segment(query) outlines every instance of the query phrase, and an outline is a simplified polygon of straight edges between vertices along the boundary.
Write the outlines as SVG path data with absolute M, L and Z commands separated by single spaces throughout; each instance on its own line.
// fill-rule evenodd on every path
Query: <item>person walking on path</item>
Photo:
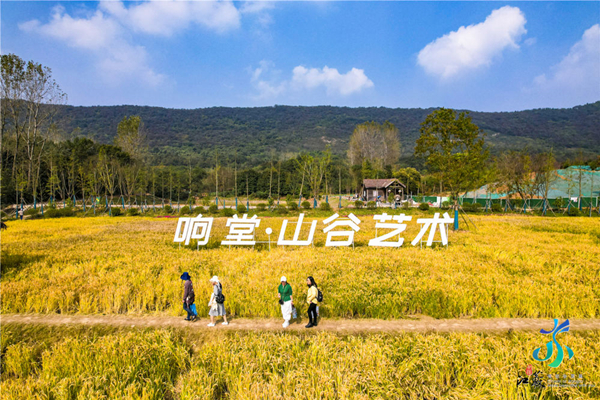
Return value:
M 283 328 L 287 328 L 289 326 L 291 317 L 292 316 L 293 298 L 292 296 L 293 294 L 292 288 L 288 282 L 285 276 L 282 276 L 280 280 L 281 282 L 278 288 L 278 292 L 279 302 L 281 306 L 281 310 L 284 321 L 283 325 L 282 323 Z
M 215 326 L 215 317 L 222 316 L 224 321 L 222 324 L 224 325 L 228 325 L 224 304 L 224 297 L 222 293 L 222 286 L 217 276 L 213 276 L 210 280 L 213 286 L 213 292 L 210 300 L 208 304 L 210 308 L 209 314 L 211 322 L 207 326 L 211 327 Z
M 317 314 L 316 310 L 318 302 L 317 298 L 318 294 L 317 286 L 313 277 L 309 276 L 307 279 L 308 292 L 307 297 L 307 303 L 309 304 L 308 311 L 309 324 L 304 327 L 311 328 L 317 326 Z
M 195 295 L 191 278 L 188 272 L 184 272 L 180 277 L 184 282 L 183 307 L 187 314 L 186 321 L 195 321 L 197 318 L 196 314 L 192 311 L 191 307 L 194 303 L 195 299 Z

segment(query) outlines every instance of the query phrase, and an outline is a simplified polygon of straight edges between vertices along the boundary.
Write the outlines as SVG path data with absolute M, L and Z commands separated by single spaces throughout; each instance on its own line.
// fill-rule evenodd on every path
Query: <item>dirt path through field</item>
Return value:
M 501 318 L 479 319 L 435 319 L 425 316 L 415 316 L 410 319 L 394 320 L 359 319 L 323 319 L 315 330 L 320 330 L 345 333 L 406 332 L 499 332 L 512 330 L 529 331 L 536 331 L 553 328 L 553 319 Z M 184 321 L 183 317 L 159 316 L 99 315 L 81 315 L 5 314 L 0 316 L 0 323 L 44 324 L 53 325 L 106 325 L 120 327 L 136 327 L 165 328 L 169 327 L 197 329 L 216 329 L 262 331 L 283 331 L 281 319 L 256 319 L 232 318 L 228 327 L 218 323 L 216 327 L 206 327 L 209 320 L 205 317 L 195 322 Z M 600 330 L 600 319 L 570 319 L 571 330 Z M 305 330 L 304 325 L 308 322 L 306 317 L 301 321 L 292 323 L 286 330 Z

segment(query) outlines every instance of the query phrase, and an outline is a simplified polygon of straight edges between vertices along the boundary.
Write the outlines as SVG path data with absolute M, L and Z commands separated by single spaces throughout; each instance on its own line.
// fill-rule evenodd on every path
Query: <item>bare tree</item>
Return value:
M 385 165 L 391 165 L 397 162 L 400 155 L 400 142 L 398 129 L 391 123 L 387 121 L 381 125 L 372 121 L 357 125 L 350 139 L 348 157 L 351 165 L 355 165 L 362 164 L 363 160 L 368 159 L 377 169 L 383 169 Z
M 118 124 L 117 131 L 117 135 L 114 143 L 130 156 L 130 161 L 121 165 L 120 172 L 120 179 L 121 193 L 127 195 L 129 204 L 131 207 L 131 196 L 136 194 L 136 190 L 139 186 L 140 175 L 142 167 L 147 151 L 147 143 L 146 136 L 141 118 L 137 116 L 126 117 Z
M 548 194 L 552 186 L 558 178 L 555 169 L 556 160 L 555 159 L 552 150 L 548 152 L 536 154 L 533 158 L 534 171 L 535 175 L 535 186 L 543 196 L 543 212 L 546 212 L 548 204 Z
M 56 111 L 56 105 L 66 103 L 67 97 L 52 77 L 51 69 L 33 61 L 25 62 L 14 54 L 2 55 L 2 72 L 0 82 L 0 87 L 2 99 L 3 117 L 2 134 L 10 126 L 14 134 L 13 177 L 18 166 L 18 158 L 21 153 L 21 145 L 23 156 L 23 167 L 26 171 L 26 187 L 35 199 L 38 190 L 42 155 L 50 133 L 53 127 L 52 121 Z
M 304 167 L 303 172 L 308 180 L 315 202 L 319 195 L 324 175 L 331 161 L 331 151 L 328 145 L 326 149 L 322 154 L 314 156 L 314 157 L 305 153 L 301 158 L 301 162 Z
M 111 201 L 116 190 L 117 179 L 118 171 L 118 165 L 117 161 L 101 150 L 99 154 L 98 165 L 98 169 L 99 175 L 105 189 L 105 192 L 110 195 Z
M 496 159 L 497 173 L 497 183 L 500 188 L 504 188 L 509 195 L 515 193 L 519 195 L 522 200 L 526 201 L 532 190 L 535 182 L 532 167 L 532 163 L 530 155 L 525 151 L 510 151 L 503 154 Z

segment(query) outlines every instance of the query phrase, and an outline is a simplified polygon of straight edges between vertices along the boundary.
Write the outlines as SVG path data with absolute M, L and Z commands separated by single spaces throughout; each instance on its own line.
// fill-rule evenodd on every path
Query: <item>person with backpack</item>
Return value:
M 213 292 L 210 300 L 208 304 L 210 308 L 209 314 L 211 321 L 208 325 L 210 327 L 215 327 L 215 317 L 222 316 L 224 321 L 222 324 L 224 325 L 228 325 L 224 304 L 225 298 L 222 292 L 222 286 L 217 276 L 213 276 L 210 280 L 213 286 Z
M 191 278 L 188 272 L 184 272 L 180 277 L 184 282 L 183 307 L 187 314 L 186 321 L 196 321 L 197 317 L 196 313 L 191 309 L 194 304 L 195 300 L 195 295 Z
M 278 292 L 279 302 L 281 306 L 282 315 L 284 319 L 283 328 L 288 328 L 292 314 L 293 304 L 293 293 L 292 288 L 288 282 L 285 276 L 282 276 L 280 280 L 281 282 L 278 288 Z
M 304 327 L 311 328 L 317 326 L 317 314 L 316 310 L 318 302 L 319 292 L 317 286 L 313 277 L 309 276 L 307 279 L 308 292 L 307 297 L 307 303 L 309 304 L 308 311 L 309 324 Z

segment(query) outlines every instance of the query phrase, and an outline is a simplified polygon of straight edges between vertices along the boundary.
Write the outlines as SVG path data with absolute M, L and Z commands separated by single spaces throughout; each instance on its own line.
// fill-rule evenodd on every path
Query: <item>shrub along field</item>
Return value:
M 319 217 L 314 248 L 279 248 L 263 244 L 257 249 L 218 247 L 227 234 L 226 218 L 216 218 L 208 247 L 196 251 L 195 244 L 181 248 L 172 242 L 177 222 L 174 218 L 123 217 L 68 218 L 11 222 L 2 235 L 2 280 L 0 284 L 3 313 L 119 314 L 123 313 L 181 315 L 182 272 L 189 271 L 193 279 L 200 313 L 205 313 L 211 289 L 208 279 L 217 274 L 223 281 L 227 312 L 240 317 L 274 317 L 280 314 L 276 293 L 279 277 L 285 275 L 294 288 L 298 301 L 305 296 L 305 278 L 313 275 L 326 297 L 320 311 L 323 317 L 356 318 L 400 318 L 412 314 L 423 314 L 438 318 L 470 316 L 477 317 L 504 317 L 587 318 L 600 317 L 600 224 L 594 219 L 586 218 L 515 216 L 471 216 L 478 229 L 450 234 L 450 247 L 422 248 L 409 244 L 418 232 L 416 212 L 404 235 L 406 243 L 399 249 L 367 247 L 368 240 L 375 237 L 375 225 L 371 215 L 362 215 L 355 248 L 324 248 L 323 218 Z M 280 217 L 261 217 L 257 240 L 268 241 L 264 228 L 273 227 L 272 241 L 277 240 L 282 221 Z
M 532 399 L 592 399 L 600 397 L 600 333 L 571 333 L 563 337 L 561 342 L 576 350 L 575 358 L 563 362 L 569 366 L 561 369 L 586 384 L 595 383 L 596 387 L 549 387 L 548 375 L 557 372 L 543 363 L 535 363 L 534 372 L 540 372 L 544 388 L 534 388 L 527 384 L 517 387 L 518 375 L 524 376 L 533 349 L 544 344 L 537 333 L 513 333 L 492 335 L 471 333 L 443 334 L 379 334 L 348 336 L 324 332 L 281 333 L 216 331 L 140 330 L 74 326 L 57 328 L 4 324 L 2 328 L 2 378 L 0 386 L 3 399 L 42 398 L 70 399 L 74 398 L 91 399 L 286 399 Z

